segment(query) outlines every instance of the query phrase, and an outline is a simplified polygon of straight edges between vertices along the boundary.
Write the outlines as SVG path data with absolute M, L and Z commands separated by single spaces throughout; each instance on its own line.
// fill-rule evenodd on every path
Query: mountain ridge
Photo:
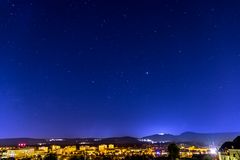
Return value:
M 125 144 L 134 144 L 147 143 L 145 142 L 140 142 L 139 139 L 147 139 L 154 143 L 164 143 L 168 142 L 183 143 L 201 144 L 211 146 L 219 146 L 225 142 L 227 141 L 231 141 L 235 138 L 240 135 L 240 132 L 226 132 L 206 133 L 202 133 L 186 131 L 178 135 L 175 135 L 166 133 L 155 134 L 147 136 L 140 138 L 129 136 L 114 137 L 100 138 L 56 138 L 58 139 L 50 138 L 0 138 L 0 146 L 15 146 L 19 144 L 20 143 L 26 143 L 29 145 L 36 145 L 40 143 L 47 144 L 60 144 L 64 145 L 71 144 L 81 144 L 82 142 L 92 144 L 106 143 Z
M 155 142 L 167 141 L 170 142 L 190 142 L 201 143 L 205 145 L 215 145 L 219 146 L 220 145 L 226 141 L 230 141 L 240 135 L 240 132 L 224 132 L 210 133 L 206 133 L 188 132 L 184 132 L 178 135 L 164 134 L 156 134 L 143 137 L 143 139 L 149 139 Z

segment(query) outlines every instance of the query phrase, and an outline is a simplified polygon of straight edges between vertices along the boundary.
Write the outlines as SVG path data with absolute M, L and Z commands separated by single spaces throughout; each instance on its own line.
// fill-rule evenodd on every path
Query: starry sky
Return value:
M 210 132 L 240 131 L 240 125 L 235 125 L 239 121 L 240 111 L 240 45 L 240 2 L 236 0 L 211 0 L 207 1 L 197 0 L 38 0 L 0 0 L 0 138 L 13 137 L 101 137 L 130 135 L 139 137 L 162 132 L 177 134 L 185 131 Z

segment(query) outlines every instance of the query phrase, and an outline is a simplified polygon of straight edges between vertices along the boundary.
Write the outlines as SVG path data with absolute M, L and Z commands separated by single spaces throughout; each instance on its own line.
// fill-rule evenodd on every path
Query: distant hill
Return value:
M 102 144 L 110 144 L 121 145 L 121 146 L 125 145 L 129 145 L 129 146 L 133 145 L 135 146 L 144 144 L 149 142 L 147 142 L 139 141 L 138 138 L 134 137 L 129 137 L 125 136 L 127 137 L 120 137 L 98 138 L 73 138 L 51 139 L 41 139 L 23 138 L 1 139 L 0 140 L 0 146 L 16 146 L 20 143 L 25 143 L 29 146 L 32 146 L 40 144 L 49 145 L 55 144 L 60 145 L 71 145 L 80 144 L 78 145 L 85 144 L 97 145 Z M 187 144 L 206 145 L 212 145 L 221 146 L 224 142 L 233 140 L 238 136 L 240 135 L 240 132 L 228 133 L 199 133 L 189 132 L 185 132 L 179 135 L 163 134 L 156 134 L 144 137 L 141 139 L 149 139 L 156 142 L 170 142 L 181 143 L 183 142 Z
M 144 137 L 142 138 L 147 139 L 149 139 L 156 142 L 168 141 L 169 142 L 188 142 L 201 144 L 206 145 L 214 145 L 219 146 L 225 142 L 226 141 L 231 141 L 235 138 L 240 135 L 240 132 L 219 133 L 201 133 L 189 132 L 185 132 L 179 135 L 163 134 L 156 134 Z
M 11 138 L 7 139 L 0 139 L 0 146 L 16 146 L 21 143 L 25 143 L 29 145 L 35 145 L 39 143 L 44 143 L 48 142 L 44 139 L 40 139 L 24 138 Z
M 21 143 L 24 143 L 28 145 L 29 146 L 35 146 L 40 144 L 45 145 L 51 145 L 53 144 L 65 146 L 66 145 L 75 145 L 80 144 L 78 145 L 85 144 L 97 145 L 102 144 L 113 144 L 121 146 L 128 145 L 128 146 L 135 145 L 133 146 L 145 144 L 144 143 L 139 141 L 137 138 L 133 137 L 111 137 L 109 138 L 67 138 L 49 139 L 42 139 L 24 138 L 20 138 L 4 139 L 0 139 L 0 147 L 3 146 L 16 146 Z
M 139 143 L 138 139 L 133 137 L 129 137 L 125 136 L 127 137 L 117 137 L 105 138 L 101 140 L 101 143 L 110 144 L 108 143 L 122 144 L 129 143 L 136 144 L 134 143 Z

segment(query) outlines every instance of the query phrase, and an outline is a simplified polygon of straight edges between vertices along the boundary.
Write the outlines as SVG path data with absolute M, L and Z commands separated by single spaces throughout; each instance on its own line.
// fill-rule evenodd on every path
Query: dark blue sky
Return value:
M 124 135 L 141 136 L 161 132 L 167 132 L 177 134 L 186 131 L 209 132 L 240 131 L 240 127 L 237 123 L 240 115 L 240 13 L 240 2 L 236 0 L 211 0 L 207 1 L 197 0 L 118 0 L 114 1 L 98 0 L 0 0 L 0 137 L 83 137 L 120 136 Z

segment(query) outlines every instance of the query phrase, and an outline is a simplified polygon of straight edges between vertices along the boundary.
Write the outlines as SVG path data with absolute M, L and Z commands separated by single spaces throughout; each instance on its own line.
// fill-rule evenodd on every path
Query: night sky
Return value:
M 75 0 L 0 0 L 0 138 L 9 137 L 76 137 L 141 136 L 163 132 L 178 134 L 185 131 L 210 132 L 240 131 L 239 119 L 240 114 L 240 0 L 211 0 L 207 1 L 199 0 Z

